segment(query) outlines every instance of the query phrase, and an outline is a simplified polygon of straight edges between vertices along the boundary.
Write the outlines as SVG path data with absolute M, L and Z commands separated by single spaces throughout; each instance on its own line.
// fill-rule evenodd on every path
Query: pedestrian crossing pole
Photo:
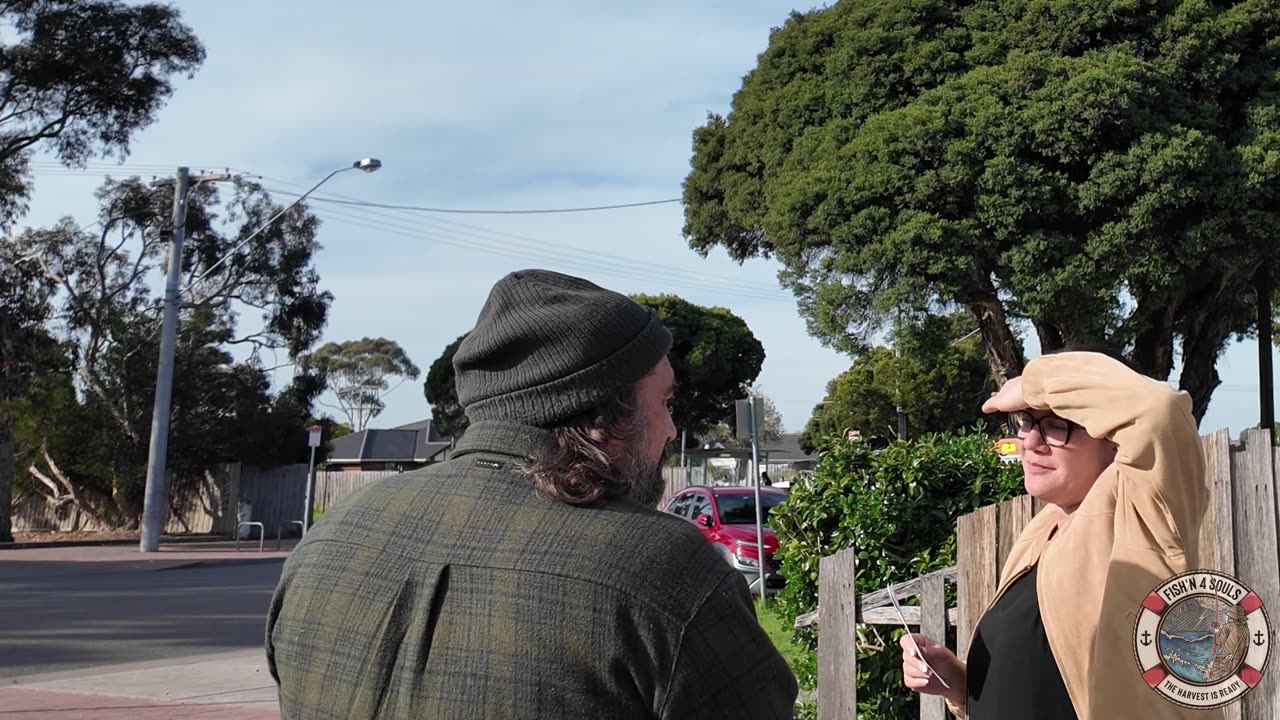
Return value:
M 763 399 L 759 397 L 750 397 L 736 401 L 736 415 L 737 437 L 741 439 L 750 439 L 752 450 L 751 472 L 754 478 L 753 482 L 756 514 L 758 579 L 760 598 L 763 605 L 766 601 L 766 584 L 765 555 L 763 551 L 763 515 L 761 501 L 761 484 L 759 466 L 760 457 L 759 448 L 759 423 L 764 417 Z

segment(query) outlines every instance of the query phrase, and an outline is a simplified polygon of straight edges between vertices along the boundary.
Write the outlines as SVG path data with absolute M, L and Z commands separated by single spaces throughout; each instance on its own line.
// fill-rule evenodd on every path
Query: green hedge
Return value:
M 796 616 L 816 609 L 819 560 L 840 550 L 856 546 L 859 571 L 856 584 L 859 595 L 955 564 L 955 518 L 974 510 L 1024 493 L 1020 465 L 1002 462 L 993 450 L 993 437 L 975 428 L 898 442 L 880 450 L 838 436 L 824 441 L 822 459 L 811 477 L 799 479 L 791 486 L 789 499 L 771 513 L 771 524 L 780 537 L 781 572 L 787 579 L 787 588 L 778 596 L 777 611 L 792 625 Z M 907 720 L 918 716 L 918 701 L 900 682 L 901 656 L 895 645 L 902 632 L 886 625 L 877 629 L 888 648 L 880 652 L 863 652 L 859 654 L 858 691 L 860 720 Z M 812 651 L 793 668 L 805 689 L 816 685 L 816 628 L 796 630 L 796 639 Z M 951 588 L 948 603 L 956 602 Z

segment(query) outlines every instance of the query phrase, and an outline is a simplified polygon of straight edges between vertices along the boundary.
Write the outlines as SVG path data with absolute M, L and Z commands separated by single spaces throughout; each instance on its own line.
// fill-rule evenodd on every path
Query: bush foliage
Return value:
M 1002 462 L 992 448 L 994 437 L 976 428 L 941 434 L 926 435 L 876 451 L 864 443 L 836 437 L 824 441 L 822 458 L 813 475 L 792 483 L 789 499 L 771 513 L 771 525 L 780 536 L 781 571 L 787 579 L 787 588 L 778 596 L 777 611 L 791 624 L 796 616 L 816 609 L 819 559 L 850 547 L 857 548 L 857 593 L 862 594 L 955 564 L 955 522 L 958 517 L 980 507 L 1015 497 L 1023 492 L 1020 465 Z M 901 685 L 898 642 L 901 632 L 888 627 L 860 634 L 884 639 L 884 651 L 860 649 L 858 679 L 859 718 L 874 720 L 904 720 L 918 716 L 918 704 L 913 694 Z M 812 688 L 816 685 L 816 629 L 797 630 L 796 639 L 814 651 L 794 668 L 803 687 Z

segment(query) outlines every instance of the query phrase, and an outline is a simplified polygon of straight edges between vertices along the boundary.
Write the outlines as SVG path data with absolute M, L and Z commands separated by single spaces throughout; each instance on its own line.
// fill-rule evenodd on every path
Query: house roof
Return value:
M 328 462 L 427 462 L 444 459 L 443 454 L 452 447 L 451 438 L 440 434 L 429 419 L 390 429 L 369 429 L 347 435 L 332 441 Z
M 783 433 L 776 442 L 770 443 L 769 454 L 770 460 L 774 462 L 797 462 L 817 460 L 817 456 L 806 452 L 802 449 L 800 443 L 801 433 Z

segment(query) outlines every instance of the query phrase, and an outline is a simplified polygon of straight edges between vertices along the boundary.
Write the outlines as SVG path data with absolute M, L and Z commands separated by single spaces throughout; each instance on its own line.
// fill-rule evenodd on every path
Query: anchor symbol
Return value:
M 1262 631 L 1257 631 L 1255 634 L 1254 644 L 1257 646 L 1261 646 L 1265 644 L 1264 635 Z
M 1149 646 L 1152 644 L 1150 632 L 1144 630 L 1141 637 L 1142 637 L 1141 644 L 1144 646 Z

